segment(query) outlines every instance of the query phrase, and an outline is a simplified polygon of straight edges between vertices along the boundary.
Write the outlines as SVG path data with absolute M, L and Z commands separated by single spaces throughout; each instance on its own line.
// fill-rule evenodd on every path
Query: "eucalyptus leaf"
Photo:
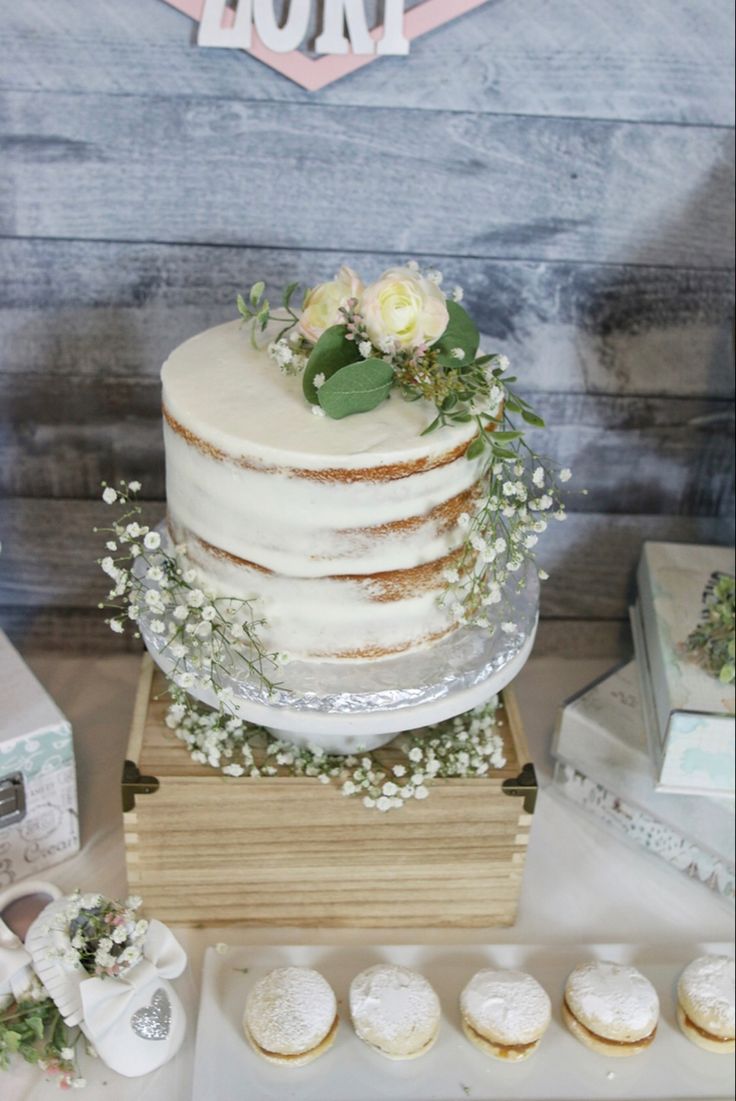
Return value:
M 474 361 L 480 341 L 480 335 L 474 322 L 464 308 L 452 300 L 447 300 L 447 306 L 449 317 L 448 326 L 438 342 L 434 345 L 434 349 L 438 354 L 438 360 L 445 367 L 457 367 Z M 461 348 L 465 354 L 464 360 L 459 360 L 452 355 L 453 349 Z
M 2 1037 L 6 1046 L 9 1051 L 14 1052 L 18 1051 L 21 1039 L 20 1033 L 9 1029 L 3 1031 Z
M 292 282 L 285 288 L 283 296 L 283 304 L 286 309 L 290 308 L 292 298 L 299 287 L 299 282 Z
M 520 431 L 514 430 L 493 431 L 493 439 L 501 443 L 510 442 L 519 438 L 524 434 Z
M 311 352 L 303 377 L 303 391 L 306 398 L 311 404 L 319 404 L 318 390 L 314 385 L 314 378 L 321 373 L 328 380 L 341 369 L 360 360 L 360 354 L 355 342 L 346 339 L 347 329 L 343 324 L 330 327 L 324 332 Z
M 39 1016 L 28 1016 L 27 1024 L 30 1029 L 39 1039 L 43 1038 L 44 1030 L 43 1022 Z
M 249 295 L 251 304 L 254 308 L 258 306 L 265 290 L 265 284 L 262 280 L 254 284 L 251 289 Z
M 527 409 L 522 409 L 521 412 L 522 417 L 525 422 L 535 427 L 541 428 L 545 428 L 545 421 L 540 417 Z
M 341 419 L 347 416 L 372 410 L 384 401 L 390 392 L 394 379 L 394 373 L 391 365 L 380 359 L 369 359 L 344 366 L 330 377 L 318 390 L 319 404 L 332 419 Z
M 478 457 L 485 451 L 486 443 L 484 436 L 477 436 L 469 445 L 465 453 L 468 459 L 473 459 Z
M 421 434 L 422 436 L 426 436 L 430 434 L 436 430 L 441 425 L 442 421 L 441 416 L 437 416 L 423 431 Z

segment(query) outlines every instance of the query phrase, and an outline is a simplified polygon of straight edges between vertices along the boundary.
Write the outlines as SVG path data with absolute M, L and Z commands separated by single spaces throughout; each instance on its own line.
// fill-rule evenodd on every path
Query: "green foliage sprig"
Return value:
M 84 1087 L 86 1081 L 79 1075 L 76 1063 L 76 1052 L 81 1036 L 79 1028 L 71 1028 L 66 1025 L 54 1001 L 45 993 L 36 980 L 36 985 L 17 1001 L 13 1000 L 0 1011 L 0 1069 L 6 1071 L 10 1069 L 13 1058 L 18 1057 L 42 1071 L 54 1076 L 60 1088 L 64 1089 Z
M 705 599 L 703 618 L 686 639 L 686 649 L 700 665 L 726 685 L 734 683 L 736 676 L 735 651 L 736 583 L 734 577 L 727 575 L 720 575 Z
M 298 323 L 299 315 L 292 307 L 293 300 L 300 286 L 299 282 L 292 282 L 283 290 L 281 307 L 285 313 L 281 315 L 272 313 L 270 300 L 265 297 L 266 285 L 264 281 L 257 281 L 250 289 L 247 300 L 240 294 L 237 295 L 237 308 L 244 322 L 250 325 L 253 344 L 257 347 L 257 334 L 265 332 L 270 323 L 275 323 L 281 326 L 275 339 L 280 342 Z

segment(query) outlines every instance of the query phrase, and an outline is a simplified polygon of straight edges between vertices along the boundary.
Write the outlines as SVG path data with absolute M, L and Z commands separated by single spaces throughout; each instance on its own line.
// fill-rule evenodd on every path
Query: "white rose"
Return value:
M 447 327 L 449 319 L 445 296 L 437 284 L 407 268 L 395 268 L 387 271 L 373 284 L 368 287 L 363 294 L 361 310 L 369 336 L 375 345 L 380 347 L 382 342 L 388 338 L 401 348 L 412 348 L 423 344 L 432 345 L 441 337 Z
M 297 327 L 306 339 L 313 343 L 317 342 L 320 336 L 329 328 L 344 321 L 339 309 L 346 306 L 350 299 L 359 299 L 363 291 L 363 284 L 358 275 L 349 267 L 343 266 L 336 275 L 333 281 L 319 285 L 308 292 L 301 317 Z

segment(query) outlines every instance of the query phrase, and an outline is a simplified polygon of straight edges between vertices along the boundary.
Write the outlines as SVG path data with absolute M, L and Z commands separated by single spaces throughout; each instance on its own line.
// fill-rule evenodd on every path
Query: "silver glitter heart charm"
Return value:
M 130 1022 L 132 1029 L 141 1039 L 157 1041 L 166 1039 L 169 1035 L 171 1023 L 171 1005 L 168 996 L 163 988 L 159 988 L 154 993 L 149 1005 L 138 1009 L 132 1016 Z

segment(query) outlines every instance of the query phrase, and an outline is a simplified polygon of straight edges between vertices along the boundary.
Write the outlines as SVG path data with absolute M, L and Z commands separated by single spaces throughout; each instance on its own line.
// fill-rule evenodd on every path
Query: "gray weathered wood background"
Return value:
M 609 638 L 621 634 L 638 551 L 644 538 L 726 543 L 733 541 L 733 12 L 727 0 L 495 0 L 416 43 L 408 59 L 384 59 L 317 94 L 307 93 L 240 52 L 197 50 L 191 21 L 157 0 L 0 0 L 0 539 L 0 623 L 26 645 L 120 646 L 101 624 L 94 525 L 105 514 L 97 499 L 101 479 L 141 478 L 151 517 L 160 515 L 164 484 L 157 370 L 171 348 L 200 329 L 232 317 L 235 293 L 261 275 L 276 283 L 325 278 L 345 259 L 371 276 L 390 263 L 416 255 L 461 284 L 490 344 L 508 353 L 549 425 L 544 445 L 589 492 L 570 495 L 571 518 L 551 531 L 540 554 L 552 577 L 543 596 L 548 643 L 571 637 L 590 653 L 592 619 L 609 622 Z

